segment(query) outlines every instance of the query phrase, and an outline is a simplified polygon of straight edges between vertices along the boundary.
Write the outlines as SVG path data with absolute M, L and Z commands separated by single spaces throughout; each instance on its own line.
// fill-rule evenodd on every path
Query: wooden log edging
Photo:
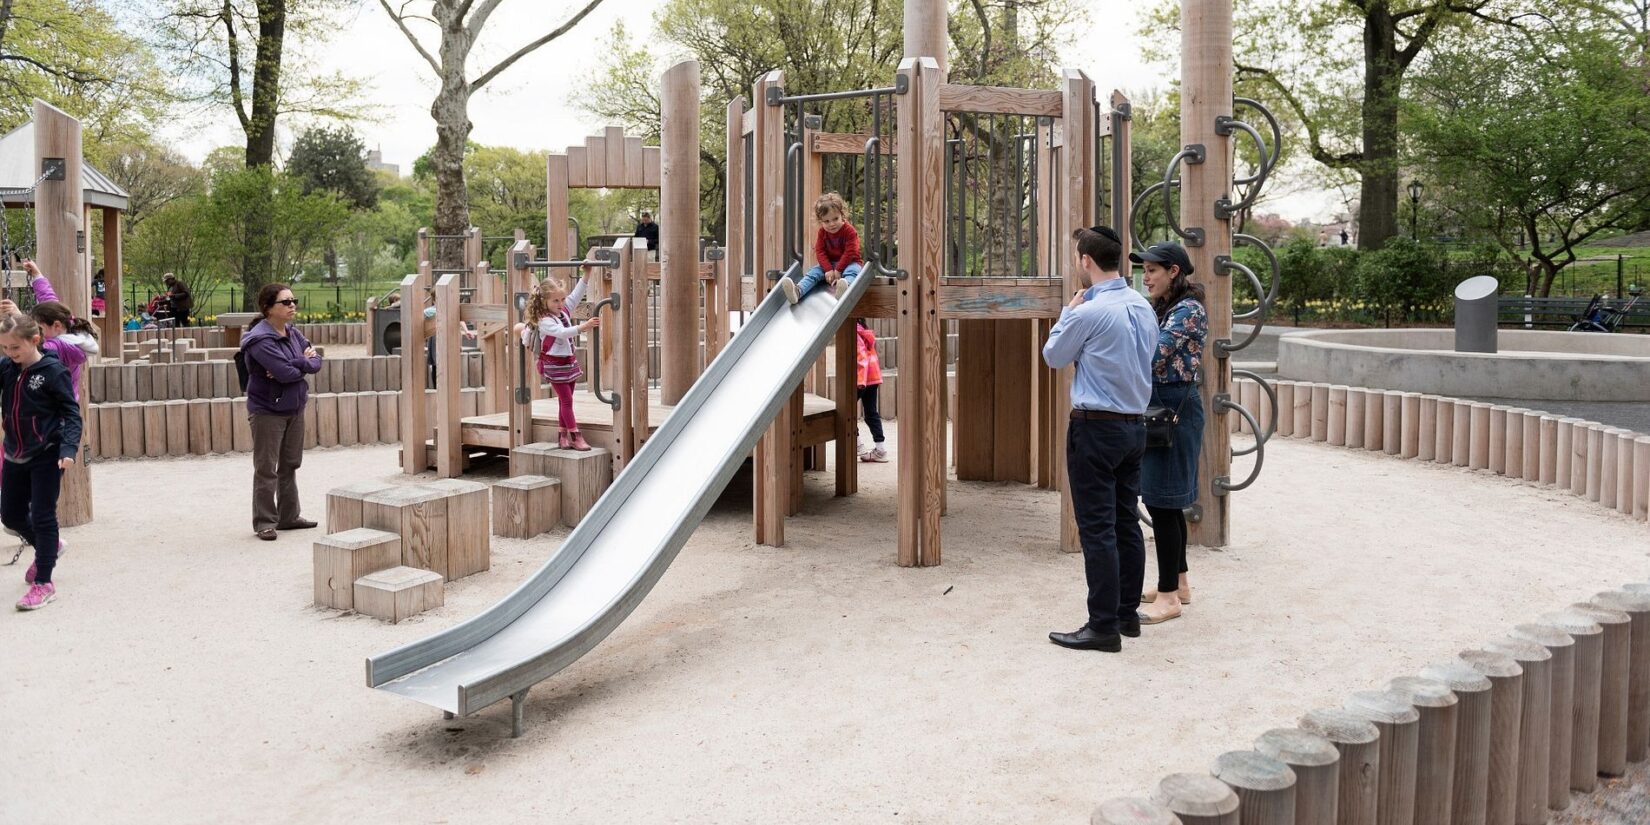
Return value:
M 1177 814 L 1182 822 L 1309 825 L 1429 825 L 1440 821 L 1465 825 L 1540 825 L 1570 805 L 1570 794 L 1594 791 L 1599 776 L 1620 776 L 1628 763 L 1650 759 L 1650 735 L 1641 730 L 1650 714 L 1650 636 L 1639 629 L 1650 620 L 1650 582 L 1634 582 L 1513 627 L 1509 635 L 1422 669 L 1418 677 L 1395 677 L 1384 690 L 1354 691 L 1343 708 L 1314 710 L 1302 716 L 1299 727 L 1267 730 L 1249 751 L 1228 752 L 1217 759 L 1210 775 L 1183 773 L 1163 777 L 1153 797 L 1158 807 L 1138 807 L 1135 800 L 1112 800 L 1095 811 L 1090 823 L 1163 822 L 1159 808 Z
M 112 363 L 88 365 L 85 372 L 88 399 L 90 404 L 244 397 L 232 358 L 233 350 L 220 358 L 154 363 L 143 361 L 121 364 Z M 401 390 L 403 383 L 399 355 L 383 356 L 323 358 L 322 371 L 305 377 L 311 393 L 357 393 Z M 481 352 L 465 352 L 460 376 L 464 388 L 482 388 L 485 379 Z

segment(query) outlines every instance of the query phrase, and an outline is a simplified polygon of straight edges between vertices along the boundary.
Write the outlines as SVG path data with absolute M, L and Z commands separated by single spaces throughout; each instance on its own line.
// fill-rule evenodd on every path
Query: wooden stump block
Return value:
M 1091 814 L 1090 825 L 1183 825 L 1182 821 L 1165 807 L 1148 799 L 1138 798 L 1119 798 L 1105 801 Z
M 1487 781 L 1487 798 L 1486 825 L 1514 825 L 1517 814 L 1519 763 L 1519 734 L 1523 704 L 1523 671 L 1519 664 L 1506 654 L 1485 650 L 1469 650 L 1460 654 L 1461 658 L 1488 678 L 1491 683 L 1491 712 L 1489 773 Z
M 1347 388 L 1344 400 L 1344 421 L 1341 434 L 1341 445 L 1354 449 L 1363 447 L 1364 423 L 1368 414 L 1368 397 L 1365 390 L 1358 388 Z M 1330 443 L 1335 444 L 1335 430 L 1332 425 L 1331 430 Z M 1331 406 L 1336 405 L 1332 387 Z
M 1400 677 L 1388 683 L 1388 691 L 1413 707 L 1418 713 L 1416 779 L 1414 795 L 1414 822 L 1419 823 L 1442 823 L 1450 821 L 1453 793 L 1455 746 L 1458 730 L 1459 702 L 1452 689 L 1445 683 L 1430 679 L 1415 677 Z
M 549 531 L 560 522 L 560 480 L 538 475 L 523 475 L 504 479 L 494 484 L 492 489 L 493 529 L 495 535 L 512 538 L 532 538 Z
M 253 448 L 253 443 L 247 399 L 243 396 L 232 399 L 232 413 L 233 443 L 235 452 L 251 452 Z
M 1626 431 L 1611 427 L 1603 430 L 1600 436 L 1600 478 L 1596 500 L 1606 509 L 1616 509 L 1618 489 L 1619 461 L 1620 454 L 1617 448 L 1619 434 Z
M 1485 825 L 1487 809 L 1487 788 L 1490 759 L 1491 705 L 1491 681 L 1463 660 L 1455 659 L 1445 663 L 1428 666 L 1421 671 L 1421 677 L 1442 683 L 1455 694 L 1457 701 L 1457 721 L 1449 816 L 1439 821 L 1469 825 Z
M 1584 496 L 1591 501 L 1598 501 L 1600 497 L 1600 488 L 1603 451 L 1602 442 L 1605 426 L 1595 422 L 1588 422 L 1586 426 L 1585 453 L 1585 481 Z
M 338 396 L 331 393 L 319 393 L 309 398 L 309 404 L 316 408 L 317 441 L 321 448 L 338 446 L 340 433 Z
M 1379 452 L 1383 450 L 1385 431 L 1385 415 L 1384 390 L 1365 389 L 1365 404 L 1364 427 L 1362 442 L 1364 450 Z M 1349 442 L 1352 437 L 1349 432 Z
M 1490 430 L 1491 424 L 1491 405 L 1483 402 L 1470 402 L 1470 454 L 1467 466 L 1474 470 L 1481 470 L 1490 468 L 1491 440 Z
M 1506 405 L 1490 405 L 1489 410 L 1487 441 L 1487 469 L 1496 474 L 1506 474 L 1507 413 L 1513 408 Z
M 1295 433 L 1294 427 L 1296 382 L 1279 380 L 1274 382 L 1278 403 L 1277 435 L 1283 437 L 1292 437 Z
M 115 459 L 124 456 L 121 421 L 118 404 L 108 404 L 97 407 L 97 415 L 99 434 L 99 454 L 106 459 Z
M 558 479 L 560 483 L 562 522 L 569 527 L 576 526 L 612 482 L 612 465 L 610 453 L 606 449 L 597 448 L 583 452 L 559 449 L 547 443 L 539 442 L 516 448 L 519 464 L 526 474 L 535 474 Z
M 432 571 L 400 566 L 376 572 L 358 579 L 354 584 L 354 602 L 356 611 L 395 623 L 443 604 L 444 594 L 442 577 Z
M 1650 436 L 1641 436 L 1633 439 L 1633 471 L 1632 516 L 1639 521 L 1650 521 Z
M 1471 437 L 1471 402 L 1457 399 L 1451 401 L 1450 448 L 1448 462 L 1453 466 L 1468 466 L 1469 460 Z M 1445 461 L 1444 455 L 1440 454 L 1440 462 Z
M 422 485 L 440 492 L 446 497 L 447 551 L 447 580 L 454 580 L 487 570 L 490 566 L 490 520 L 491 510 L 488 485 L 476 482 L 454 479 L 439 479 Z
M 443 577 L 447 575 L 448 559 L 447 496 L 441 491 L 420 486 L 399 486 L 366 495 L 363 501 L 363 526 L 381 529 L 402 536 L 402 564 L 432 571 Z
M 1209 774 L 1182 773 L 1165 776 L 1160 782 L 1153 796 L 1154 801 L 1176 814 L 1185 825 L 1239 825 L 1239 799 L 1229 786 Z
M 1390 456 L 1400 454 L 1402 439 L 1402 391 L 1388 390 L 1382 393 L 1383 410 L 1382 417 L 1382 442 L 1379 449 Z
M 377 404 L 379 419 L 379 429 L 380 439 L 385 443 L 394 443 L 401 440 L 401 435 L 399 421 L 399 391 L 385 391 L 377 394 Z
M 1292 433 L 1295 438 L 1310 439 L 1312 434 L 1312 423 L 1313 419 L 1312 410 L 1315 384 L 1303 383 L 1297 383 L 1294 393 L 1292 415 L 1293 419 L 1292 428 Z
M 180 456 L 189 454 L 189 402 L 185 400 L 173 400 L 165 402 L 166 428 L 166 453 L 172 456 Z
M 1349 415 L 1355 413 L 1361 413 L 1361 395 L 1356 407 L 1350 406 L 1349 387 L 1338 385 L 1328 388 L 1327 431 L 1327 443 L 1333 446 L 1347 446 Z
M 1542 806 L 1554 810 L 1562 810 L 1568 806 L 1573 734 L 1575 641 L 1573 637 L 1548 624 L 1517 624 L 1511 634 L 1513 638 L 1541 645 L 1550 654 L 1549 733 L 1548 776 L 1546 786 L 1538 792 Z
M 144 405 L 143 412 L 144 423 L 143 442 L 144 455 L 151 458 L 164 457 L 167 453 L 166 409 L 163 402 L 151 402 Z
M 333 488 L 328 491 L 326 498 L 326 512 L 325 527 L 328 533 L 338 533 L 365 526 L 364 509 L 365 499 L 370 495 L 392 489 L 395 485 L 380 481 L 364 481 Z
M 312 449 L 319 446 L 319 434 L 317 406 L 315 399 L 312 395 L 306 404 L 303 413 L 305 449 Z
M 1598 744 L 1596 771 L 1599 776 L 1621 776 L 1625 771 L 1629 712 L 1628 701 L 1631 666 L 1631 617 L 1625 612 L 1588 603 L 1575 603 L 1569 607 L 1602 626 L 1601 635 Z
M 142 457 L 145 453 L 144 434 L 144 405 L 139 402 L 125 402 L 120 405 L 123 456 L 127 458 Z
M 1639 436 L 1634 432 L 1619 428 L 1616 432 L 1616 483 L 1615 504 L 1617 512 L 1627 516 L 1632 516 L 1634 511 L 1634 478 L 1638 471 L 1635 465 L 1634 441 Z
M 1438 454 L 1439 411 L 1440 397 L 1435 395 L 1421 395 L 1417 403 L 1416 425 L 1417 429 L 1416 453 L 1414 457 L 1421 461 L 1435 462 Z
M 1547 819 L 1546 791 L 1550 768 L 1552 655 L 1539 644 L 1509 638 L 1494 641 L 1486 645 L 1484 649 L 1509 655 L 1523 668 L 1522 703 L 1519 730 L 1519 751 L 1515 822 L 1519 825 L 1542 825 Z
M 1560 802 L 1561 791 L 1572 790 L 1590 793 L 1596 785 L 1597 772 L 1603 629 L 1596 621 L 1575 610 L 1542 613 L 1539 621 L 1573 637 L 1572 661 L 1571 714 L 1569 729 L 1569 755 L 1563 762 L 1569 769 L 1562 788 L 1555 783 L 1549 786 L 1550 803 Z M 1555 740 L 1554 746 L 1555 762 L 1561 744 Z M 1562 799 L 1567 805 L 1568 795 L 1563 793 Z
M 1416 764 L 1419 744 L 1419 715 L 1414 706 L 1389 691 L 1358 691 L 1351 695 L 1344 706 L 1348 711 L 1363 717 L 1375 725 L 1379 733 L 1379 760 L 1381 767 L 1377 793 L 1377 824 L 1382 825 L 1415 825 Z
M 1509 408 L 1506 413 L 1506 431 L 1504 445 L 1504 474 L 1510 478 L 1523 478 L 1523 459 L 1524 451 L 1523 440 L 1524 430 L 1523 421 L 1526 410 L 1522 408 Z
M 1309 712 L 1301 719 L 1300 728 L 1323 737 L 1334 744 L 1340 755 L 1338 771 L 1338 793 L 1335 822 L 1339 825 L 1375 825 L 1377 814 L 1377 794 L 1381 765 L 1379 755 L 1379 730 L 1362 716 L 1341 709 L 1322 709 Z
M 1629 762 L 1638 762 L 1650 755 L 1650 594 L 1619 590 L 1598 594 L 1592 602 L 1602 607 L 1627 613 L 1630 618 L 1629 683 L 1626 757 Z
M 357 528 L 327 535 L 313 543 L 314 597 L 316 606 L 347 610 L 354 609 L 354 584 L 363 576 L 401 565 L 400 537 L 392 533 L 368 528 Z
M 1335 825 L 1339 782 L 1338 775 L 1339 752 L 1327 738 L 1296 728 L 1275 728 L 1261 735 L 1256 741 L 1255 750 L 1289 766 L 1296 775 L 1294 825 Z
M 210 425 L 210 451 L 219 454 L 226 454 L 234 451 L 233 415 L 233 401 L 226 397 L 212 399 L 209 403 Z
M 195 455 L 204 455 L 211 452 L 211 412 L 210 401 L 206 399 L 194 399 L 187 403 L 187 423 L 188 429 L 187 440 L 189 453 Z
M 379 418 L 377 396 L 375 392 L 365 392 L 353 397 L 355 402 L 356 428 L 359 443 L 368 445 L 381 443 L 378 428 Z
M 1532 410 L 1526 410 L 1522 418 L 1523 433 L 1522 438 L 1522 448 L 1523 468 L 1520 476 L 1525 480 L 1539 482 L 1541 478 L 1542 444 L 1542 421 L 1544 413 Z
M 1296 777 L 1292 769 L 1282 761 L 1252 750 L 1227 752 L 1217 757 L 1211 771 L 1216 778 L 1230 786 L 1239 798 L 1239 821 L 1245 825 L 1296 825 Z
M 1312 441 L 1323 442 L 1327 439 L 1328 426 L 1327 422 L 1331 416 L 1330 403 L 1329 404 L 1331 386 L 1323 383 L 1313 383 L 1310 396 L 1311 423 L 1309 432 Z
M 1558 417 L 1555 435 L 1555 472 L 1554 485 L 1561 489 L 1569 489 L 1571 485 L 1572 462 L 1574 451 L 1572 439 L 1574 434 L 1574 425 L 1578 420 L 1570 417 Z
M 1543 414 L 1537 418 L 1538 436 L 1537 479 L 1541 484 L 1551 486 L 1558 482 L 1558 437 L 1559 417 L 1549 414 Z

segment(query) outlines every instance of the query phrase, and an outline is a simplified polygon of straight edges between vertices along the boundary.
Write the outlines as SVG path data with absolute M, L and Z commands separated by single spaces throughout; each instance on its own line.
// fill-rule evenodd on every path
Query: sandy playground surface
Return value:
M 1219 752 L 1246 747 L 1264 730 L 1502 634 L 1515 623 L 1649 573 L 1646 527 L 1534 485 L 1283 439 L 1270 446 L 1263 480 L 1237 497 L 1233 548 L 1192 553 L 1196 598 L 1186 618 L 1152 629 L 1115 656 L 1062 650 L 1044 637 L 1082 622 L 1081 558 L 1053 549 L 1056 496 L 1015 485 L 954 484 L 942 568 L 911 571 L 894 566 L 894 464 L 863 467 L 860 497 L 831 499 L 828 475 L 810 474 L 806 513 L 788 523 L 786 548 L 753 546 L 747 510 L 734 501 L 718 506 L 641 609 L 591 655 L 530 693 L 525 736 L 509 740 L 508 702 L 448 723 L 434 709 L 363 687 L 363 658 L 473 615 L 533 571 L 557 540 L 495 540 L 492 571 L 449 585 L 444 607 L 398 626 L 311 607 L 311 533 L 260 543 L 250 533 L 248 457 L 102 463 L 94 470 L 97 522 L 70 531 L 59 602 L 33 615 L 0 610 L 0 701 L 19 736 L 0 751 L 0 822 L 551 822 L 858 823 L 1083 822 L 1101 799 L 1147 792 L 1164 772 L 1205 769 Z M 397 479 L 394 447 L 312 450 L 300 475 L 308 515 L 320 518 L 327 487 L 370 477 Z M 22 566 L 1 569 L 8 600 L 21 592 Z

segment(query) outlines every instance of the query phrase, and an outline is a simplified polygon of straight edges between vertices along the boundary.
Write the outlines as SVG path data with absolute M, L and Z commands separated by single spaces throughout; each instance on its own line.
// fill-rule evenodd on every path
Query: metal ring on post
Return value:
M 1253 451 L 1256 455 L 1256 461 L 1248 477 L 1240 483 L 1234 485 L 1230 482 L 1229 477 L 1223 476 L 1216 477 L 1211 480 L 1211 488 L 1214 495 L 1221 496 L 1248 488 L 1257 480 L 1263 466 L 1265 441 L 1258 441 Z M 1216 398 L 1216 405 L 1218 409 L 1235 411 L 1245 418 L 1254 432 L 1258 433 L 1262 430 L 1260 424 L 1248 410 L 1223 395 Z M 1233 456 L 1240 455 L 1235 450 Z
M 1224 357 L 1230 354 L 1245 349 L 1255 341 L 1264 327 L 1266 319 L 1267 304 L 1262 302 L 1257 309 L 1259 314 L 1248 336 L 1240 343 L 1235 345 L 1226 341 L 1216 341 L 1217 357 Z M 1235 270 L 1244 274 L 1250 281 L 1257 296 L 1262 295 L 1265 289 L 1254 271 L 1242 263 L 1225 256 L 1219 256 L 1216 260 L 1217 273 L 1229 275 Z
M 1228 133 L 1233 129 L 1245 132 L 1256 142 L 1261 158 L 1261 167 L 1254 175 L 1234 180 L 1235 185 L 1253 185 L 1248 197 L 1236 204 L 1227 207 L 1228 214 L 1235 214 L 1253 206 L 1259 197 L 1271 170 L 1270 164 L 1266 162 L 1268 148 L 1259 132 L 1247 123 L 1233 119 L 1221 119 Z
M 1187 146 L 1178 152 L 1168 163 L 1162 183 L 1166 224 L 1180 238 L 1191 242 L 1194 246 L 1202 244 L 1202 237 L 1200 233 L 1189 233 L 1182 228 L 1174 215 L 1171 193 L 1176 172 L 1183 161 L 1188 161 L 1194 164 L 1203 163 L 1206 157 L 1206 151 L 1203 146 L 1195 144 Z
M 1269 260 L 1271 272 L 1264 304 L 1268 310 L 1276 306 L 1276 301 L 1281 279 L 1281 269 L 1279 260 L 1274 250 L 1262 240 L 1254 236 L 1235 232 L 1233 236 L 1234 243 L 1243 243 L 1258 248 Z M 1240 315 L 1234 315 L 1234 320 L 1246 320 L 1258 314 L 1260 307 Z
M 1249 370 L 1233 369 L 1231 373 L 1232 377 L 1245 377 L 1256 382 L 1267 395 L 1270 403 L 1271 413 L 1269 426 L 1265 433 L 1261 434 L 1260 430 L 1256 429 L 1257 441 L 1255 446 L 1241 450 L 1233 450 L 1232 455 L 1237 456 L 1247 455 L 1257 450 L 1276 433 L 1279 414 L 1276 391 L 1274 387 L 1257 373 Z
M 1131 206 L 1129 229 L 1132 249 L 1137 252 L 1143 252 L 1147 246 L 1141 242 L 1138 224 L 1141 216 L 1145 211 L 1144 206 L 1154 193 L 1164 187 L 1164 182 L 1159 181 L 1149 186 L 1138 195 Z M 1176 180 L 1170 180 L 1169 186 L 1178 186 L 1180 182 Z
M 1239 97 L 1233 99 L 1234 107 L 1241 106 L 1246 106 L 1259 112 L 1271 128 L 1273 139 L 1270 143 L 1271 149 L 1270 159 L 1264 164 L 1267 170 L 1274 168 L 1280 156 L 1282 139 L 1281 126 L 1274 114 L 1265 105 L 1254 99 Z M 1244 180 L 1237 183 L 1245 183 Z
M 604 394 L 601 387 L 601 336 L 598 334 L 591 337 L 591 351 L 590 355 L 591 373 L 591 389 L 596 398 L 616 411 L 621 409 L 621 398 L 615 393 Z M 609 297 L 593 304 L 593 317 L 599 314 L 604 306 L 610 306 L 616 313 L 621 310 L 621 298 L 619 292 L 615 291 L 610 293 Z

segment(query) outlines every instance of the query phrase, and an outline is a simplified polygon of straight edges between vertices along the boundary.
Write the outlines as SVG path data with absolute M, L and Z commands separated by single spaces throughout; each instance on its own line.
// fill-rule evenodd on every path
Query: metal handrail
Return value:
M 616 393 L 608 393 L 605 397 L 601 387 L 601 337 L 599 333 L 591 337 L 591 386 L 592 392 L 598 400 L 609 405 L 615 412 L 620 411 L 622 404 L 621 397 Z M 607 298 L 593 304 L 593 317 L 599 316 L 604 306 L 611 307 L 616 313 L 622 310 L 620 292 L 614 291 Z
M 1258 237 L 1236 232 L 1233 236 L 1234 243 L 1243 243 L 1256 247 L 1269 259 L 1271 272 L 1267 294 L 1262 300 L 1263 305 L 1269 310 L 1275 306 L 1281 280 L 1281 266 L 1275 251 L 1266 243 Z M 1234 320 L 1247 320 L 1257 315 L 1262 309 L 1258 308 L 1241 314 L 1234 315 Z
M 881 239 L 884 235 L 882 204 L 880 186 L 873 184 L 873 179 L 880 185 L 881 175 L 880 137 L 874 135 L 867 140 L 864 152 L 864 173 L 868 236 L 875 240 Z M 883 262 L 875 244 L 865 245 L 864 254 L 867 264 L 875 271 L 871 274 L 903 280 L 908 278 L 908 273 L 904 268 L 889 269 Z
M 1257 445 L 1240 451 L 1233 450 L 1233 456 L 1240 456 L 1247 455 L 1259 449 L 1260 445 L 1269 440 L 1276 433 L 1279 413 L 1276 391 L 1274 387 L 1258 374 L 1250 370 L 1234 369 L 1230 372 L 1233 377 L 1245 377 L 1257 383 L 1267 395 L 1270 401 L 1271 414 L 1269 427 L 1266 433 L 1262 434 L 1256 429 Z
M 1181 239 L 1192 241 L 1194 245 L 1201 245 L 1202 237 L 1200 233 L 1188 233 L 1180 225 L 1173 211 L 1172 194 L 1176 172 L 1183 161 L 1189 161 L 1194 164 L 1203 163 L 1207 152 L 1201 145 L 1191 145 L 1183 148 L 1168 162 L 1162 183 L 1166 224 Z
M 1246 489 L 1257 480 L 1264 462 L 1264 451 L 1265 441 L 1258 441 L 1255 448 L 1256 462 L 1247 478 L 1239 484 L 1231 484 L 1229 476 L 1219 476 L 1211 479 L 1211 489 L 1214 495 L 1221 496 Z M 1216 405 L 1222 410 L 1231 410 L 1237 412 L 1248 421 L 1253 431 L 1259 433 L 1261 428 L 1257 420 L 1248 410 L 1224 396 L 1216 398 Z M 1239 454 L 1234 450 L 1234 456 Z
M 1259 315 L 1249 334 L 1241 343 L 1234 345 L 1230 341 L 1216 340 L 1217 357 L 1226 357 L 1232 353 L 1240 351 L 1253 344 L 1264 327 L 1267 315 L 1268 305 L 1264 302 L 1257 308 Z M 1242 273 L 1248 277 L 1256 295 L 1262 295 L 1264 288 L 1255 272 L 1242 263 L 1228 257 L 1222 256 L 1217 259 L 1216 272 L 1229 275 L 1234 270 Z
M 784 164 L 785 187 L 786 191 L 784 223 L 784 240 L 787 256 L 794 260 L 802 260 L 799 245 L 800 240 L 796 225 L 800 210 L 795 202 L 800 196 L 800 191 L 793 196 L 788 190 L 792 189 L 794 181 L 793 162 L 798 160 L 803 146 L 801 140 L 791 144 L 787 149 Z
M 516 393 L 515 402 L 521 405 L 529 404 L 531 399 L 528 387 L 528 378 L 526 353 L 528 348 L 522 344 L 518 349 L 518 357 L 519 379 Z M 518 291 L 513 298 L 513 303 L 517 313 L 518 322 L 526 325 L 526 313 L 528 305 L 528 293 Z

